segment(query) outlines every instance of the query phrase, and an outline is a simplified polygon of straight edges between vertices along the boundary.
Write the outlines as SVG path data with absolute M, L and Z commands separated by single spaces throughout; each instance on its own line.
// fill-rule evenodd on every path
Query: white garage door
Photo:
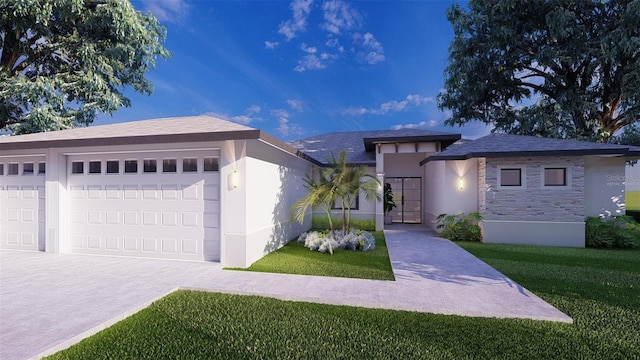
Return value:
M 219 208 L 219 192 L 218 151 L 192 151 L 186 152 L 80 155 L 68 155 L 67 180 L 70 252 L 195 260 L 210 260 L 219 261 L 220 251 Z
M 44 250 L 45 242 L 45 157 L 20 157 L 18 158 L 0 158 L 0 248 L 8 248 L 24 250 Z

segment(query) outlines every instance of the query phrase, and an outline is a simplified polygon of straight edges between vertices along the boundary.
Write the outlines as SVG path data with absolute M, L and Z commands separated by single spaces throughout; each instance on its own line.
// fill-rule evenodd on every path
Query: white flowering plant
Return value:
M 333 254 L 334 249 L 338 248 L 355 251 L 367 251 L 375 248 L 375 239 L 371 233 L 363 230 L 353 229 L 343 235 L 342 231 L 337 230 L 332 232 L 330 230 L 306 232 L 300 235 L 297 242 L 304 243 L 305 247 L 309 248 L 310 250 Z

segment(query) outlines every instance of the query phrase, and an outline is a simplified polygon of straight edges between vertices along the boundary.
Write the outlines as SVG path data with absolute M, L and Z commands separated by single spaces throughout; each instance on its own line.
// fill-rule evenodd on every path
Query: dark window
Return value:
M 143 160 L 143 172 L 148 173 L 156 173 L 157 171 L 157 162 L 155 159 L 152 159 L 148 160 Z
M 544 186 L 567 186 L 567 168 L 544 168 Z
M 136 160 L 125 160 L 124 165 L 124 172 L 127 173 L 137 173 L 138 171 L 138 161 Z
M 23 163 L 23 175 L 33 175 L 34 173 L 34 163 Z
M 4 174 L 4 164 L 0 164 L 0 176 L 3 176 Z
M 71 173 L 74 174 L 83 174 L 84 172 L 84 162 L 82 161 L 75 161 L 73 162 L 72 163 L 72 169 Z
M 501 177 L 500 184 L 502 186 L 522 186 L 521 177 L 521 173 L 522 169 L 518 168 L 502 168 L 500 171 L 500 179 Z
M 92 174 L 100 174 L 101 172 L 101 161 L 90 161 L 89 164 L 89 173 Z
M 46 173 L 46 164 L 44 162 L 40 162 L 39 164 L 38 162 L 38 174 L 40 174 L 41 175 Z
M 117 160 L 110 160 L 106 162 L 106 173 L 109 174 L 118 174 L 119 172 L 119 161 Z
M 349 208 L 352 210 L 358 210 L 359 208 L 359 196 L 356 196 L 355 198 L 351 200 L 351 206 L 349 207 L 345 207 L 345 209 Z M 342 203 L 341 199 L 338 199 L 334 201 L 332 208 L 333 209 L 342 209 Z
M 205 172 L 214 171 L 219 171 L 218 157 L 205 157 L 204 160 L 204 170 Z
M 18 175 L 18 164 L 16 163 L 12 163 L 8 164 L 8 175 Z
M 177 160 L 175 159 L 163 159 L 163 172 L 166 173 L 175 173 L 177 170 Z
M 195 158 L 184 158 L 183 161 L 183 172 L 197 172 L 197 159 Z

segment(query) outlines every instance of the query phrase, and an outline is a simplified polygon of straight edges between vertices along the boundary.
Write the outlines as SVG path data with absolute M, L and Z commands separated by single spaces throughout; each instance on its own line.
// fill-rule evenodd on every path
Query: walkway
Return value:
M 435 237 L 427 231 L 414 232 L 397 227 L 385 232 L 396 281 L 367 280 L 231 271 L 223 271 L 218 263 L 176 261 L 0 250 L 0 359 L 22 359 L 52 353 L 96 332 L 145 307 L 155 300 L 179 288 L 187 288 L 228 293 L 262 295 L 281 299 L 345 305 L 485 317 L 518 318 L 571 322 L 570 318 L 448 240 Z

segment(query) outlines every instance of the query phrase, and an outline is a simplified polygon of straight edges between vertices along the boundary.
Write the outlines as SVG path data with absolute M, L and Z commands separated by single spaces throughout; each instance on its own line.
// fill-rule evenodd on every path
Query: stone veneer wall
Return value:
M 485 188 L 479 198 L 481 213 L 486 220 L 580 222 L 585 220 L 584 183 L 584 158 L 575 156 L 561 156 L 556 157 L 527 157 L 493 158 L 486 158 L 484 187 L 480 176 L 478 185 Z M 498 189 L 498 166 L 502 167 L 515 166 L 524 166 L 526 189 Z M 542 188 L 543 176 L 543 170 L 544 166 L 561 167 L 568 167 L 570 174 L 570 188 Z M 478 170 L 482 169 L 482 164 Z M 483 201 L 485 206 L 483 211 Z
M 487 192 L 486 179 L 486 158 L 479 158 L 478 161 L 478 211 L 484 219 L 486 212 L 486 196 Z

